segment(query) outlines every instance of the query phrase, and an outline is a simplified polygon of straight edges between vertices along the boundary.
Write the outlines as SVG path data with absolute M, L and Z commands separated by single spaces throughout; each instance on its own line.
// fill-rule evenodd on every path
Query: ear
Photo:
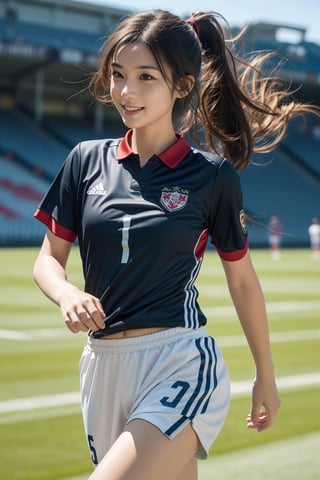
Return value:
M 176 90 L 177 98 L 183 98 L 187 96 L 190 93 L 193 88 L 195 84 L 195 78 L 191 75 L 186 75 L 181 81 L 178 86 Z

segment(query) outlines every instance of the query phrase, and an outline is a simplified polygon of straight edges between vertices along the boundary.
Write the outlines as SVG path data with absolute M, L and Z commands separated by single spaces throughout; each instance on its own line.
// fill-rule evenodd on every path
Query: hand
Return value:
M 281 403 L 277 390 L 276 384 L 274 379 L 267 382 L 258 380 L 260 379 L 255 379 L 252 394 L 252 408 L 247 417 L 247 428 L 255 428 L 259 432 L 263 431 L 272 426 Z
M 91 330 L 95 331 L 105 326 L 103 319 L 106 317 L 99 299 L 88 293 L 84 292 L 71 285 L 69 289 L 68 287 L 59 298 L 59 303 L 63 317 L 67 326 L 72 333 L 77 333 L 80 331 L 86 331 Z

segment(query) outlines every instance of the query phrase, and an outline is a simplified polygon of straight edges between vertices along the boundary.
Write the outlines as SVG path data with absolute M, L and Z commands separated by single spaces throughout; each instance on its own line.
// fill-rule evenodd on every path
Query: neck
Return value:
M 138 154 L 140 159 L 140 164 L 141 166 L 145 165 L 150 158 L 154 155 L 160 154 L 162 152 L 172 145 L 176 140 L 176 136 L 174 130 L 170 128 L 170 131 L 164 132 L 159 132 L 155 135 L 148 135 L 148 132 L 137 129 L 133 129 L 131 140 L 131 147 L 134 153 Z

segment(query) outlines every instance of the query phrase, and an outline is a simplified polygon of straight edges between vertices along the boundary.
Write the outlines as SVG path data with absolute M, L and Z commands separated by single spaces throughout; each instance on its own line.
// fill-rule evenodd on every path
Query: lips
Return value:
M 133 113 L 138 112 L 143 110 L 143 107 L 139 107 L 124 105 L 122 105 L 123 110 L 127 113 Z

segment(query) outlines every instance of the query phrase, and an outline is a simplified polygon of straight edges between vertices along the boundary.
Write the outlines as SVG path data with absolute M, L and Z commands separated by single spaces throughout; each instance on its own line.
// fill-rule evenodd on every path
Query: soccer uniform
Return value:
M 100 299 L 106 315 L 106 329 L 92 334 L 96 337 L 127 329 L 154 327 L 176 327 L 197 328 L 207 322 L 197 302 L 198 294 L 194 284 L 199 271 L 209 235 L 222 258 L 229 260 L 239 260 L 247 251 L 247 235 L 243 220 L 242 199 L 238 176 L 229 162 L 215 155 L 205 154 L 192 149 L 182 136 L 174 144 L 158 156 L 154 155 L 144 167 L 140 169 L 138 156 L 132 153 L 128 141 L 129 132 L 123 140 L 100 140 L 81 143 L 73 149 L 35 215 L 57 235 L 72 242 L 78 237 L 85 281 L 85 290 Z
M 205 457 L 210 445 L 222 426 L 228 409 L 229 395 L 227 372 L 222 356 L 214 341 L 203 330 L 207 320 L 197 301 L 198 293 L 195 285 L 209 236 L 221 258 L 232 261 L 243 258 L 248 248 L 239 177 L 227 159 L 191 148 L 182 136 L 177 136 L 176 142 L 159 155 L 153 155 L 142 169 L 139 164 L 139 157 L 131 151 L 129 131 L 123 139 L 87 141 L 79 144 L 72 150 L 35 214 L 55 234 L 71 242 L 78 238 L 85 282 L 85 290 L 99 298 L 106 313 L 105 329 L 91 333 L 81 361 L 81 385 L 84 422 L 94 463 L 98 462 L 124 427 L 125 423 L 135 418 L 142 418 L 154 424 L 171 439 L 191 420 L 201 442 L 198 457 Z M 145 337 L 103 340 L 99 338 L 122 330 L 164 326 L 169 329 Z

